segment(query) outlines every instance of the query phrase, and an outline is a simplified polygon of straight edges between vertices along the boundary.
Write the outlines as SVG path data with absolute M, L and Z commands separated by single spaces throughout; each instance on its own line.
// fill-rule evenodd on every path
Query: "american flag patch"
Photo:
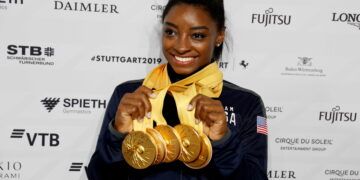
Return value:
M 257 116 L 257 133 L 263 134 L 266 135 L 268 134 L 267 122 L 266 118 L 259 116 Z

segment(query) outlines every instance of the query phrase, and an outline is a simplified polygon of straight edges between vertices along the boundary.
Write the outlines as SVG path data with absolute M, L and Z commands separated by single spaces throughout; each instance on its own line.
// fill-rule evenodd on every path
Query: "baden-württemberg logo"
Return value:
M 24 4 L 24 0 L 0 0 L 0 10 L 7 10 L 9 6 L 20 5 Z
M 310 57 L 302 56 L 304 57 L 298 57 L 298 58 L 296 66 L 285 66 L 285 71 L 280 74 L 282 75 L 301 76 L 313 76 L 322 77 L 326 76 L 323 69 L 321 68 L 315 67 L 313 61 L 314 59 Z
M 265 9 L 264 13 L 256 13 L 252 14 L 251 21 L 252 24 L 260 24 L 264 26 L 265 27 L 269 25 L 290 25 L 292 16 L 290 15 L 281 14 L 277 14 L 275 13 L 273 8 L 270 8 L 266 10 Z
M 114 4 L 107 4 L 101 3 L 87 2 L 65 1 L 55 0 L 54 3 L 54 9 L 56 10 L 71 11 L 88 12 L 97 13 L 114 14 L 119 14 L 118 5 Z
M 40 100 L 40 101 L 43 106 L 49 113 L 54 110 L 57 106 L 59 102 L 62 102 L 63 113 L 68 113 L 87 114 L 91 114 L 93 110 L 100 109 L 106 109 L 107 101 L 104 99 L 83 98 L 68 98 L 48 97 L 43 98 L 45 99 Z
M 359 29 L 360 31 L 360 13 L 340 13 L 334 12 L 336 13 L 332 13 L 332 21 L 335 22 L 346 23 Z
M 55 49 L 52 47 L 45 47 L 30 45 L 18 45 L 12 44 L 7 46 L 7 60 L 14 62 L 18 62 L 19 64 L 28 65 L 43 65 L 52 66 L 56 63 L 50 59 L 55 55 Z
M 20 179 L 21 177 L 22 164 L 20 161 L 6 161 L 0 160 L 0 180 L 5 179 L 3 180 L 14 179 Z
M 319 116 L 319 121 L 328 122 L 332 124 L 336 123 L 345 122 L 355 122 L 357 119 L 357 113 L 355 112 L 342 112 L 340 106 L 336 106 L 332 108 L 331 111 L 320 111 Z

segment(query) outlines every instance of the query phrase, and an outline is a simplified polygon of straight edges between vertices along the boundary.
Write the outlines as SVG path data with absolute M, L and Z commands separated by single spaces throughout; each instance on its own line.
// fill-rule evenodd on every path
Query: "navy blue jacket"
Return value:
M 87 175 L 90 180 L 109 180 L 136 179 L 169 179 L 173 180 L 202 179 L 216 179 L 259 180 L 267 179 L 266 175 L 267 167 L 267 136 L 257 132 L 257 116 L 266 117 L 264 105 L 259 95 L 249 90 L 237 86 L 226 81 L 224 81 L 223 89 L 219 99 L 224 106 L 228 121 L 229 133 L 221 140 L 212 142 L 213 154 L 210 164 L 204 168 L 199 170 L 190 169 L 181 162 L 177 161 L 170 163 L 162 163 L 158 165 L 154 165 L 144 170 L 137 170 L 127 165 L 122 155 L 121 150 L 122 142 L 125 136 L 119 133 L 114 130 L 112 123 L 122 96 L 126 93 L 135 91 L 142 84 L 142 80 L 136 81 L 128 81 L 117 86 L 109 102 L 105 115 L 99 136 L 96 149 L 87 168 Z M 167 105 L 165 100 L 164 108 Z M 167 116 L 163 113 L 165 118 Z

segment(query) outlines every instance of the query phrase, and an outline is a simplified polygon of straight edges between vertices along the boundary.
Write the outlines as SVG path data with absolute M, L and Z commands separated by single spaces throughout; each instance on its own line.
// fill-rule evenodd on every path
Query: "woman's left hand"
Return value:
M 202 121 L 204 125 L 204 133 L 212 140 L 219 140 L 226 134 L 228 130 L 224 108 L 220 100 L 215 100 L 211 98 L 201 94 L 197 94 L 191 101 L 188 107 L 188 110 L 193 110 L 195 107 L 195 119 L 196 117 L 195 123 L 200 123 L 198 122 Z

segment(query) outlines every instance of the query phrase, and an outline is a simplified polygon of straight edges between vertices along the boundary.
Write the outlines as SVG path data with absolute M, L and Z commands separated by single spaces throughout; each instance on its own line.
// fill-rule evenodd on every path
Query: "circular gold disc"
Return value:
M 154 164 L 158 164 L 162 162 L 166 154 L 166 149 L 165 142 L 163 138 L 159 132 L 152 128 L 147 128 L 146 130 L 149 135 L 153 137 L 155 141 L 157 148 L 157 154 L 155 159 L 153 163 Z
M 165 141 L 166 147 L 166 155 L 163 161 L 164 162 L 172 162 L 176 160 L 180 154 L 180 141 L 181 141 L 180 137 L 175 129 L 168 125 L 159 125 L 155 127 L 155 131 L 156 130 L 161 134 Z
M 181 144 L 181 151 L 180 155 L 178 159 L 183 162 L 191 162 L 197 159 L 199 155 L 201 148 L 201 140 L 199 135 L 196 130 L 192 127 L 187 125 L 180 124 L 180 125 L 175 126 L 175 130 L 179 133 L 181 140 L 180 146 Z
M 122 144 L 122 153 L 125 160 L 130 166 L 136 169 L 144 169 L 152 165 L 156 157 L 157 153 L 157 149 L 155 140 L 148 134 L 144 132 L 140 131 L 131 131 L 125 138 Z
M 193 169 L 199 169 L 203 168 L 208 165 L 211 160 L 212 156 L 212 148 L 211 143 L 207 136 L 203 134 L 201 136 L 201 143 L 202 143 L 201 147 L 201 151 L 199 157 L 195 161 L 187 163 L 185 163 L 185 165 Z

